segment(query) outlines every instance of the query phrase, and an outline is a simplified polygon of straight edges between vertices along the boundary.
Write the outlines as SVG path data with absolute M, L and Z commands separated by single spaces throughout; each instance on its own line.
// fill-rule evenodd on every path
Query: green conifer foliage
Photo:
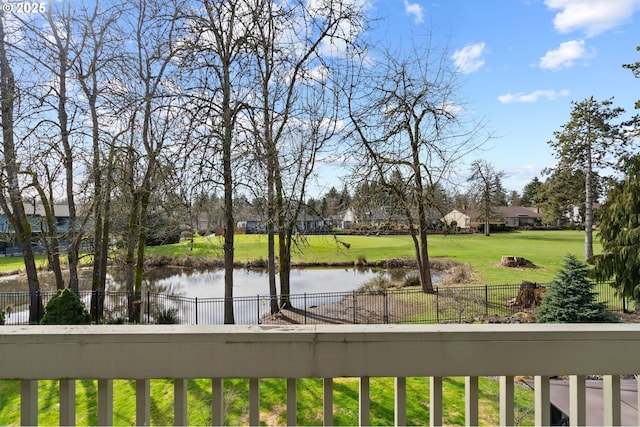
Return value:
M 606 311 L 604 302 L 596 302 L 596 295 L 592 290 L 593 284 L 587 278 L 589 272 L 587 265 L 577 260 L 575 256 L 568 254 L 563 266 L 552 281 L 548 285 L 540 306 L 535 311 L 537 322 L 542 323 L 583 323 L 606 322 L 619 322 L 618 316 L 613 313 Z
M 41 321 L 42 325 L 67 325 L 90 324 L 91 318 L 83 303 L 76 294 L 68 288 L 58 291 L 54 297 L 48 302 L 45 308 L 45 313 Z

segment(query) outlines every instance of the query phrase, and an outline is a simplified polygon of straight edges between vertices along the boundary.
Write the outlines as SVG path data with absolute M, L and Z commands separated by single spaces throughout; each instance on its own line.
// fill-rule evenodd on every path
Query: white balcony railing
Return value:
M 550 421 L 549 376 L 570 375 L 571 424 L 584 426 L 586 417 L 585 376 L 604 375 L 604 425 L 618 425 L 621 419 L 620 376 L 640 374 L 640 324 L 601 325 L 597 324 L 522 325 L 349 325 L 281 326 L 57 326 L 0 326 L 0 379 L 21 379 L 21 424 L 34 426 L 38 419 L 37 380 L 60 379 L 60 424 L 75 424 L 75 379 L 98 379 L 98 424 L 108 425 L 113 423 L 113 379 L 136 379 L 137 424 L 149 425 L 150 401 L 149 380 L 160 378 L 174 379 L 174 420 L 176 425 L 187 425 L 187 378 L 212 378 L 212 421 L 215 426 L 223 423 L 223 378 L 249 378 L 249 424 L 259 425 L 259 378 L 287 378 L 287 424 L 294 425 L 296 421 L 296 378 L 324 378 L 324 425 L 333 424 L 332 384 L 335 377 L 360 377 L 360 425 L 369 425 L 369 377 L 395 377 L 395 425 L 406 424 L 406 402 L 405 377 L 430 377 L 430 424 L 441 425 L 446 406 L 442 392 L 442 378 L 450 376 L 466 376 L 466 425 L 478 425 L 478 376 L 496 376 L 500 377 L 500 425 L 514 424 L 514 376 L 533 376 L 535 384 L 535 425 L 548 425 Z

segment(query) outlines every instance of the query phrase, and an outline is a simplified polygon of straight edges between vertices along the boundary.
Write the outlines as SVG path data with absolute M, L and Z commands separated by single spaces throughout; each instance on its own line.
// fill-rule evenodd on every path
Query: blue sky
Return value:
M 635 101 L 640 99 L 640 82 L 622 64 L 640 61 L 640 54 L 634 48 L 640 44 L 640 0 L 374 0 L 370 5 L 372 14 L 382 18 L 376 25 L 375 33 L 388 39 L 390 44 L 410 42 L 412 34 L 432 33 L 436 43 L 447 46 L 465 81 L 463 97 L 475 116 L 484 120 L 495 138 L 488 142 L 484 150 L 469 158 L 469 163 L 475 158 L 483 158 L 505 173 L 505 188 L 518 191 L 543 169 L 555 165 L 555 159 L 547 143 L 569 118 L 572 102 L 594 96 L 598 101 L 614 97 L 614 104 L 632 113 Z

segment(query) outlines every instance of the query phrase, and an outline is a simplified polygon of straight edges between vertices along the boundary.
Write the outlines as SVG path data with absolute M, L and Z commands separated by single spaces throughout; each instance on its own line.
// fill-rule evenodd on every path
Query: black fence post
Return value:
M 257 315 L 257 323 L 259 324 L 263 323 L 261 322 L 260 311 L 260 296 L 259 293 L 256 297 Z
M 198 325 L 198 297 L 195 297 L 195 324 Z
M 488 290 L 488 286 L 489 285 L 485 284 L 485 315 L 488 316 L 489 314 L 489 303 Z
M 383 320 L 384 318 L 384 323 L 387 324 L 389 323 L 388 304 L 388 293 L 386 289 L 384 290 L 383 291 L 383 297 L 384 311 L 384 315 Z
M 307 295 L 308 294 L 304 293 L 304 323 L 306 326 L 307 322 Z
M 147 291 L 147 324 L 151 323 L 150 322 L 151 302 L 150 304 L 150 293 L 151 292 Z
M 356 292 L 354 291 L 352 292 L 353 298 L 353 324 L 356 324 L 357 322 L 356 309 L 357 309 L 356 305 L 357 303 L 356 296 Z
M 437 287 L 435 288 L 436 302 L 436 323 L 440 324 L 439 315 L 439 288 Z

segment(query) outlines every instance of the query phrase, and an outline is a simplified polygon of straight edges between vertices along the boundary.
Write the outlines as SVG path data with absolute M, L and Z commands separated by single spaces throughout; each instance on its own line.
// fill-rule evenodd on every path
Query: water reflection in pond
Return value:
M 341 292 L 350 291 L 358 288 L 376 276 L 380 272 L 369 269 L 362 269 L 344 268 L 342 269 L 296 269 L 291 271 L 291 294 Z M 208 271 L 175 271 L 171 276 L 159 277 L 148 276 L 146 283 L 149 290 L 154 289 L 170 290 L 175 293 L 189 297 L 207 298 L 216 297 L 224 297 L 224 272 L 220 270 L 212 270 Z M 234 270 L 234 286 L 233 295 L 239 297 L 246 296 L 269 295 L 267 272 L 246 270 Z
M 201 270 L 163 267 L 146 272 L 143 287 L 143 298 L 145 305 L 143 323 L 156 323 L 161 312 L 175 311 L 179 323 L 190 324 L 219 324 L 223 322 L 224 304 L 224 272 L 220 270 Z M 339 293 L 354 291 L 381 274 L 396 280 L 403 280 L 407 270 L 393 270 L 338 268 L 306 269 L 292 269 L 291 276 L 291 303 L 295 307 L 304 309 L 340 301 L 345 295 Z M 268 276 L 266 272 L 235 269 L 234 274 L 234 307 L 236 323 L 256 324 L 269 312 L 268 295 Z M 108 277 L 107 292 L 114 292 L 108 298 L 111 310 L 105 317 L 114 319 L 125 317 L 126 297 L 118 292 L 125 292 L 124 272 L 113 269 Z M 0 278 L 0 292 L 27 291 L 26 279 L 24 275 Z M 25 301 L 24 307 L 14 306 L 15 311 L 10 318 L 11 323 L 27 322 L 28 308 Z M 42 291 L 55 291 L 51 273 L 40 273 Z M 80 271 L 80 290 L 91 290 L 91 270 Z M 83 295 L 85 305 L 90 303 L 89 293 Z
M 204 270 L 164 267 L 145 272 L 144 291 L 149 292 L 203 298 L 224 297 L 224 270 Z M 291 294 L 342 292 L 355 290 L 385 270 L 345 268 L 307 268 L 291 270 Z M 234 274 L 234 296 L 246 296 L 269 295 L 267 272 L 242 269 L 235 269 Z M 0 278 L 0 292 L 24 291 L 28 289 L 25 274 Z M 107 291 L 125 291 L 124 271 L 112 269 L 108 278 Z M 55 290 L 55 285 L 52 273 L 41 273 L 39 274 L 42 291 Z M 91 290 L 91 270 L 85 268 L 79 272 L 81 290 Z M 394 272 L 395 274 L 404 275 L 403 271 Z

